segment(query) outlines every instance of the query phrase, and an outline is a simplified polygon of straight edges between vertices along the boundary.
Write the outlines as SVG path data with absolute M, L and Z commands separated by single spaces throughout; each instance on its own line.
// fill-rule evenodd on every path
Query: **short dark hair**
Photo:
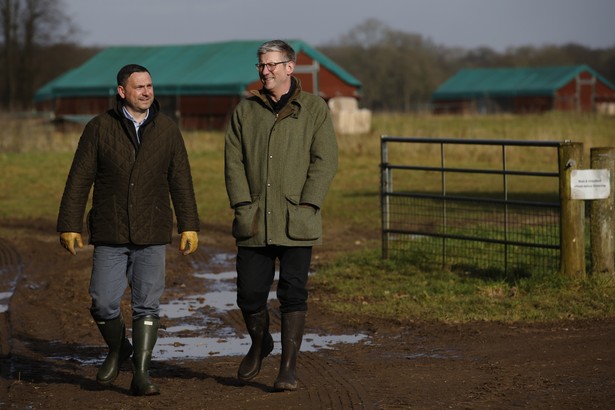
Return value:
M 125 86 L 130 75 L 136 72 L 147 72 L 149 75 L 149 71 L 144 67 L 140 65 L 136 64 L 127 64 L 118 71 L 117 76 L 117 85 Z
M 296 62 L 296 54 L 294 49 L 287 43 L 281 40 L 273 40 L 264 43 L 258 48 L 257 53 L 257 57 L 269 52 L 280 52 L 284 54 L 289 61 Z

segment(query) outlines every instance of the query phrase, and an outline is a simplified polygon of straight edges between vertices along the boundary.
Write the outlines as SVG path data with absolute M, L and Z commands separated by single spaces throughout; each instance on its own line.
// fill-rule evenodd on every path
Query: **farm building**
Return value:
M 106 48 L 82 65 L 69 71 L 40 88 L 35 95 L 35 103 L 38 111 L 52 113 L 56 120 L 82 123 L 109 108 L 117 93 L 116 73 L 124 65 L 130 63 L 140 64 L 148 68 L 153 79 L 156 98 L 160 101 L 162 110 L 176 119 L 182 129 L 218 129 L 224 126 L 238 101 L 247 95 L 249 90 L 259 89 L 261 85 L 255 65 L 257 61 L 256 50 L 265 41 L 230 41 L 204 44 L 157 46 L 120 46 Z M 361 83 L 326 56 L 301 40 L 288 41 L 297 52 L 297 62 L 294 75 L 300 79 L 304 90 L 321 96 L 327 101 L 336 96 L 360 98 Z
M 587 65 L 532 68 L 482 68 L 461 70 L 439 87 L 432 95 L 433 110 L 437 113 L 495 113 L 499 112 L 514 113 L 539 113 L 552 110 L 574 112 L 602 112 L 615 113 L 615 86 Z

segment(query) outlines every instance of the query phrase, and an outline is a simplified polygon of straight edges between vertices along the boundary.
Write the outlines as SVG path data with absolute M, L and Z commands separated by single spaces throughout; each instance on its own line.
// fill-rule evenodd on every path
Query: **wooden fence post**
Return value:
M 610 174 L 610 194 L 608 198 L 592 200 L 589 207 L 590 219 L 591 273 L 608 273 L 612 274 L 614 271 L 614 252 L 615 252 L 613 239 L 614 231 L 613 219 L 614 205 L 614 185 L 615 170 L 614 147 L 590 148 L 590 163 L 592 169 L 608 169 Z
M 583 149 L 583 144 L 566 141 L 559 148 L 560 196 L 561 209 L 560 214 L 561 255 L 560 262 L 561 264 L 560 273 L 570 277 L 585 277 L 586 273 L 585 266 L 585 248 L 584 225 L 585 212 L 583 200 L 573 200 L 571 196 L 571 175 L 573 170 L 578 169 L 582 169 Z

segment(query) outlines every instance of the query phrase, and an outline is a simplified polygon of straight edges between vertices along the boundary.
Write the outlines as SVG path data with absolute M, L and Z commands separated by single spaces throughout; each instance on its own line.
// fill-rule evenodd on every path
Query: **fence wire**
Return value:
M 560 207 L 557 193 L 547 201 L 509 200 L 506 193 L 498 198 L 490 198 L 483 196 L 458 196 L 445 194 L 446 186 L 430 192 L 395 191 L 392 187 L 393 171 L 404 174 L 400 179 L 412 179 L 412 174 L 428 170 L 442 173 L 454 171 L 429 167 L 388 164 L 388 150 L 383 146 L 382 189 L 383 253 L 385 257 L 406 257 L 425 269 L 442 268 L 463 271 L 469 274 L 498 274 L 524 276 L 539 272 L 555 272 L 560 266 Z M 391 137 L 395 141 L 443 144 L 447 143 L 462 144 L 464 140 L 419 139 Z M 524 171 L 523 174 L 539 177 L 557 177 L 556 173 L 537 172 L 532 174 Z M 501 174 L 511 173 L 507 168 L 504 154 Z M 505 150 L 506 141 L 487 141 L 488 144 L 501 144 Z M 479 169 L 462 169 L 464 173 L 473 172 L 480 173 L 484 171 Z M 470 144 L 477 144 L 477 140 L 472 140 Z M 547 148 L 558 145 L 546 144 Z M 387 142 L 383 136 L 383 145 Z
M 558 207 L 517 205 L 436 199 L 419 198 L 408 196 L 390 196 L 388 211 L 385 217 L 389 222 L 389 228 L 382 231 L 387 237 L 387 256 L 411 256 L 426 268 L 442 267 L 453 270 L 495 270 L 522 276 L 538 271 L 553 271 L 558 269 L 560 236 Z

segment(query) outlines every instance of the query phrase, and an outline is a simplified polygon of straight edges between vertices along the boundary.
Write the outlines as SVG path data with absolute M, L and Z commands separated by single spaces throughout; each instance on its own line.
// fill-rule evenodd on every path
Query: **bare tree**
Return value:
M 444 76 L 438 62 L 438 50 L 432 42 L 415 33 L 406 33 L 394 30 L 376 19 L 369 19 L 350 30 L 348 34 L 341 36 L 337 44 L 323 47 L 322 50 L 359 79 L 363 85 L 363 95 L 362 104 L 374 110 L 383 111 L 415 111 L 419 105 L 429 101 L 434 85 L 443 80 Z
M 64 6 L 62 0 L 0 0 L 0 27 L 2 35 L 2 40 L 0 54 L 1 61 L 2 89 L 3 100 L 1 101 L 3 108 L 13 111 L 27 108 L 31 103 L 31 98 L 34 91 L 37 76 L 44 65 L 38 64 L 38 57 L 44 48 L 55 43 L 66 42 L 76 31 L 70 19 L 64 12 Z
M 4 69 L 3 78 L 3 99 L 2 103 L 6 108 L 13 109 L 12 105 L 15 95 L 15 88 L 16 82 L 14 77 L 15 73 L 15 38 L 17 37 L 16 30 L 16 17 L 19 13 L 19 2 L 12 0 L 0 0 L 0 15 L 1 19 L 3 40 L 2 57 Z

